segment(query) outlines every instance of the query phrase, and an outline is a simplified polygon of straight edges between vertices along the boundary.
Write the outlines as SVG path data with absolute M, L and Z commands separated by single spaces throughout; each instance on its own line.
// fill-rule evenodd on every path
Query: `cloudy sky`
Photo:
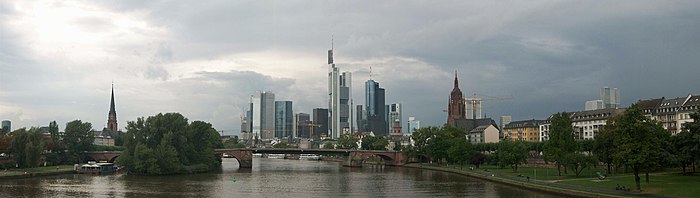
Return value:
M 76 119 L 91 122 L 96 130 L 105 127 L 109 108 L 110 86 L 114 81 L 119 128 L 123 129 L 128 121 L 162 112 L 180 112 L 192 120 L 205 120 L 229 134 L 238 134 L 241 118 L 252 93 L 258 90 L 273 91 L 277 100 L 293 100 L 295 112 L 311 112 L 312 108 L 327 107 L 327 76 L 326 53 L 334 36 L 335 60 L 341 70 L 353 72 L 354 104 L 364 104 L 363 84 L 368 78 L 371 65 L 374 80 L 387 90 L 387 103 L 403 103 L 404 117 L 415 116 L 424 125 L 440 125 L 446 121 L 446 107 L 455 69 L 459 77 L 461 90 L 468 96 L 514 98 L 510 100 L 484 102 L 486 116 L 512 115 L 514 120 L 546 118 L 554 112 L 583 110 L 584 101 L 597 99 L 601 86 L 619 87 L 623 105 L 628 105 L 640 99 L 684 96 L 689 93 L 700 94 L 700 2 L 694 1 L 417 1 L 199 1 L 173 2 L 132 0 L 127 1 L 0 1 L 0 119 L 12 120 L 14 128 L 46 125 L 55 119 L 63 130 L 66 122 Z

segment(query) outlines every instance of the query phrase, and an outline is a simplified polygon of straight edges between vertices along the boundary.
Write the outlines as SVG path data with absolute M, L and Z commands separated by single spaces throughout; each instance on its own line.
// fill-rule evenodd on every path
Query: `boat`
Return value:
M 320 160 L 320 156 L 315 154 L 301 154 L 299 158 L 301 160 Z
M 114 163 L 99 163 L 92 161 L 90 161 L 86 164 L 75 164 L 74 169 L 75 173 L 84 174 L 95 174 L 100 175 L 109 174 L 113 174 L 117 172 L 118 168 Z

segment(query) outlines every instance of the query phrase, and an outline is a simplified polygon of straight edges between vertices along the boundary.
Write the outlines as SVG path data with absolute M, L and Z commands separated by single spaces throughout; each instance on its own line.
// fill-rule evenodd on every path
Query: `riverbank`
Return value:
M 73 166 L 71 165 L 61 165 L 59 166 L 52 166 L 32 168 L 20 169 L 14 169 L 0 170 L 0 179 L 18 179 L 36 177 L 49 176 L 65 174 L 70 174 L 74 173 Z
M 453 173 L 477 178 L 508 185 L 525 188 L 533 190 L 540 191 L 574 197 L 618 197 L 641 196 L 658 196 L 660 195 L 643 194 L 631 192 L 627 192 L 592 188 L 580 186 L 547 182 L 520 177 L 513 177 L 493 172 L 477 169 L 472 170 L 463 168 L 439 166 L 428 164 L 407 164 L 403 166 L 406 167 L 433 170 Z

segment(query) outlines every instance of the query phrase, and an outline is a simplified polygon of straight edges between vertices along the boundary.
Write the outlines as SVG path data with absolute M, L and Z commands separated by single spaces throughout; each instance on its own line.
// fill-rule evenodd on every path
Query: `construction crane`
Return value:
M 477 118 L 477 114 L 481 115 L 481 109 L 483 108 L 481 105 L 482 101 L 506 100 L 508 100 L 515 99 L 512 97 L 489 97 L 477 98 L 477 94 L 475 92 L 473 96 L 474 97 L 470 98 L 465 97 L 464 99 L 466 111 L 469 112 L 469 108 L 471 107 L 472 120 Z M 490 108 L 492 107 L 488 107 L 486 108 Z
M 314 127 L 318 127 L 322 126 L 320 124 L 308 123 L 301 123 L 297 125 L 302 126 L 309 126 L 309 138 L 312 139 L 313 139 L 312 135 L 313 133 L 313 129 Z

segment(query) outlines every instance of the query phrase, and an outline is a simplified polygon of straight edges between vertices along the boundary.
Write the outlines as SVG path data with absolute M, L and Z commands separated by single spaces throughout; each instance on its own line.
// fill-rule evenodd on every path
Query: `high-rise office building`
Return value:
M 251 96 L 252 123 L 248 123 L 252 126 L 252 135 L 259 138 L 264 140 L 268 140 L 273 138 L 275 134 L 275 106 L 274 93 L 270 92 L 258 92 Z
M 483 118 L 482 109 L 482 99 L 480 98 L 470 98 L 472 99 L 467 99 L 465 100 L 466 116 L 467 119 L 479 119 Z
M 600 96 L 603 103 L 604 108 L 620 108 L 620 99 L 619 90 L 616 88 L 603 87 L 600 92 Z
M 251 136 L 250 135 L 249 130 L 248 119 L 246 116 L 242 116 L 241 119 L 240 132 L 241 130 L 241 140 L 245 141 L 249 140 Z M 249 112 L 248 110 L 247 112 Z
M 304 113 L 297 113 L 296 115 L 295 113 L 294 126 L 294 137 L 304 138 L 308 138 L 311 137 L 312 129 L 312 124 L 313 124 L 310 118 L 310 114 Z
M 353 132 L 352 107 L 352 78 L 350 72 L 340 72 L 339 68 L 333 63 L 333 49 L 328 51 L 329 77 L 328 83 L 329 101 L 330 125 L 330 137 L 335 138 L 339 138 L 343 134 L 349 134 Z
M 6 134 L 10 132 L 11 132 L 11 121 L 9 120 L 3 120 L 1 123 L 1 127 L 3 132 Z
M 604 104 L 603 100 L 592 100 L 590 101 L 586 101 L 585 106 L 585 110 L 588 111 L 593 110 L 604 109 Z
M 416 130 L 420 129 L 420 121 L 416 119 L 414 118 L 416 117 L 409 117 L 408 120 L 408 127 L 407 134 L 410 135 L 416 131 Z
M 320 108 L 315 108 L 317 109 L 313 109 L 313 123 L 315 127 L 313 133 L 314 139 L 317 139 L 324 136 L 327 137 L 329 136 L 329 113 L 328 109 Z
M 500 131 L 499 137 L 503 138 L 503 128 L 507 125 L 512 122 L 512 116 L 501 116 L 500 118 L 499 129 L 499 133 Z
M 387 112 L 385 101 L 385 90 L 379 87 L 379 83 L 371 79 L 365 82 L 365 103 L 367 119 L 367 131 L 374 132 L 375 135 L 380 136 L 384 136 L 388 135 Z
M 392 134 L 401 134 L 402 132 L 402 107 L 400 103 L 396 103 L 398 104 L 391 104 L 386 106 L 388 106 L 387 111 L 388 109 L 388 118 L 389 132 L 390 130 Z
M 292 137 L 294 116 L 293 116 L 292 101 L 275 101 L 275 138 L 285 138 Z
M 354 128 L 358 131 L 356 132 L 366 132 L 367 130 L 366 121 L 367 123 L 366 116 L 367 118 L 366 112 L 364 109 L 363 105 L 356 105 L 356 112 L 355 110 L 356 115 L 355 117 L 356 119 L 355 124 L 356 122 L 356 127 Z

